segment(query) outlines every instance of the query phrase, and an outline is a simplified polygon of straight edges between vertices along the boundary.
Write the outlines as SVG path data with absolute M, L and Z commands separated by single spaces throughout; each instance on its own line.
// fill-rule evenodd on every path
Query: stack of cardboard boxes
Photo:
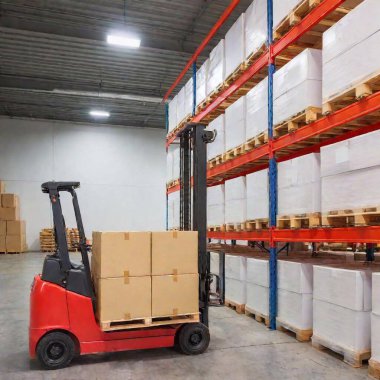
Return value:
M 25 221 L 20 220 L 19 198 L 18 195 L 14 194 L 5 193 L 5 188 L 4 183 L 0 180 L 0 200 L 1 198 L 0 207 L 0 253 L 19 253 L 27 251 L 25 229 Z
M 98 302 L 97 307 L 97 318 L 101 324 L 107 324 L 111 322 L 120 322 L 144 319 L 146 323 L 150 323 L 154 318 L 173 317 L 184 315 L 195 314 L 199 313 L 198 296 L 198 265 L 197 232 L 189 232 L 172 231 L 168 232 L 94 232 L 91 268 Z

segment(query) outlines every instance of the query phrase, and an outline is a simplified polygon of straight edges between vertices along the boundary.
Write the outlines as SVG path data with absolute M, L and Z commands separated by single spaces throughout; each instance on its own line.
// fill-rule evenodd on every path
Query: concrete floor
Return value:
M 69 368 L 56 371 L 42 371 L 36 361 L 30 361 L 28 357 L 28 310 L 30 285 L 34 274 L 41 272 L 44 255 L 39 252 L 20 255 L 0 255 L 0 379 L 114 379 L 132 380 L 145 379 L 257 379 L 309 379 L 367 379 L 367 368 L 357 369 L 352 368 L 333 355 L 313 349 L 309 343 L 299 343 L 292 336 L 276 331 L 269 331 L 261 324 L 248 317 L 239 315 L 227 308 L 211 308 L 211 341 L 209 349 L 205 354 L 195 357 L 190 357 L 179 354 L 171 349 L 152 350 L 88 356 L 76 359 Z

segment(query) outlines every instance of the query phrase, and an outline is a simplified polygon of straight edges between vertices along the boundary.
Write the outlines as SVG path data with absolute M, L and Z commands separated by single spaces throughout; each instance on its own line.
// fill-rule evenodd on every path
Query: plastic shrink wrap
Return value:
M 241 223 L 245 222 L 246 218 L 246 177 L 242 176 L 225 182 L 225 223 Z
M 245 58 L 247 59 L 259 51 L 263 45 L 265 45 L 267 38 L 267 0 L 254 0 L 247 10 L 245 14 Z
M 258 219 L 262 219 L 269 218 L 269 197 L 268 170 L 266 169 L 256 172 L 255 172 L 246 176 L 247 196 L 247 221 Z
M 209 59 L 207 59 L 203 64 L 197 71 L 196 78 L 196 102 L 197 106 L 205 100 L 207 96 L 207 78 L 209 66 Z
M 245 126 L 246 116 L 246 98 L 247 97 L 243 96 L 227 108 L 225 112 L 225 137 L 226 151 L 237 147 L 243 144 L 246 140 L 246 130 Z
M 238 68 L 240 64 L 244 62 L 245 56 L 245 39 L 244 35 L 245 31 L 244 25 L 245 21 L 245 14 L 243 13 L 237 20 L 229 30 L 226 34 L 225 39 L 225 49 L 226 71 L 226 79 Z
M 215 140 L 211 144 L 207 144 L 207 157 L 209 161 L 217 156 L 222 155 L 225 151 L 225 116 L 226 115 L 222 114 L 210 123 L 207 128 L 209 130 L 216 130 L 216 136 Z
M 210 95 L 213 91 L 217 90 L 220 85 L 222 85 L 225 79 L 225 43 L 222 39 L 212 51 L 211 51 L 209 59 L 209 67 L 207 79 L 207 95 Z
M 225 203 L 224 184 L 215 186 L 208 187 L 207 192 L 207 202 L 208 206 L 207 211 L 207 222 L 208 226 L 221 226 L 224 224 L 225 216 Z
M 247 258 L 247 301 L 246 306 L 251 310 L 262 314 L 265 316 L 269 316 L 269 260 L 263 259 Z
M 185 97 L 184 114 L 184 118 L 186 118 L 192 115 L 193 113 L 194 100 L 194 96 L 193 77 L 189 79 L 185 86 Z
M 169 121 L 168 126 L 168 132 L 170 132 L 172 131 L 176 128 L 177 124 L 177 96 L 176 96 L 170 101 L 169 105 L 169 109 L 168 113 L 169 113 L 168 117 Z
M 275 31 L 281 22 L 290 14 L 292 10 L 296 8 L 303 0 L 273 0 L 273 30 Z

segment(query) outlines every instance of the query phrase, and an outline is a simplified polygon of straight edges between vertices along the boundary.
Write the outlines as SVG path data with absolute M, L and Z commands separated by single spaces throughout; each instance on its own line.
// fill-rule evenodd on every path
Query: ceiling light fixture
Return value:
M 135 48 L 139 48 L 140 46 L 141 40 L 130 36 L 120 35 L 115 35 L 111 34 L 107 36 L 107 43 L 111 44 L 112 45 L 116 45 L 126 47 Z
M 108 118 L 110 115 L 110 113 L 106 111 L 96 110 L 92 110 L 88 113 L 92 116 L 96 118 Z

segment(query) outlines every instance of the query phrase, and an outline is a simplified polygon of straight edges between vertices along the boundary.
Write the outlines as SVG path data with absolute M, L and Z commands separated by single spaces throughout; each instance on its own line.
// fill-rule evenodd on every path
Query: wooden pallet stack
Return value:
M 56 246 L 54 229 L 50 228 L 45 228 L 40 231 L 40 248 L 41 252 L 55 252 L 57 248 Z M 79 233 L 77 228 L 66 228 L 66 237 L 68 246 L 68 250 L 72 252 L 78 250 L 79 240 Z

